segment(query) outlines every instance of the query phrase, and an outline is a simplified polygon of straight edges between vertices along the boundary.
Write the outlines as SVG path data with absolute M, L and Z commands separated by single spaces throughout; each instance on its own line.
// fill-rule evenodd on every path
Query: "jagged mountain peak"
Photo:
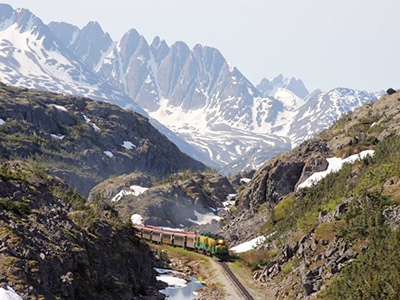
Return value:
M 152 54 L 157 65 L 167 56 L 170 48 L 169 47 L 165 40 L 161 40 L 160 37 L 156 36 L 153 40 L 150 46 L 151 54 Z
M 63 40 L 58 38 L 56 34 L 35 15 L 26 9 L 14 10 L 6 4 L 0 11 L 2 22 L 0 29 L 0 55 L 6 59 L 0 59 L 0 80 L 5 83 L 24 87 L 49 90 L 54 92 L 61 91 L 65 94 L 72 94 L 92 97 L 93 99 L 111 101 L 124 107 L 131 105 L 132 109 L 144 113 L 140 107 L 131 101 L 129 97 L 107 83 L 95 73 L 88 64 L 82 63 L 83 58 L 79 59 L 69 48 L 75 45 L 66 46 Z M 61 34 L 65 28 L 73 28 L 65 23 L 52 23 L 51 27 L 59 29 L 58 33 Z M 89 49 L 97 48 L 95 47 L 85 47 Z M 81 45 L 86 44 L 82 41 Z
M 75 41 L 80 31 L 79 27 L 76 26 L 65 22 L 50 22 L 47 26 L 58 39 L 62 41 L 64 45 L 68 47 L 72 45 Z
M 12 30 L 16 29 L 20 33 L 30 32 L 32 34 L 37 35 L 37 38 L 41 38 L 44 36 L 48 35 L 47 28 L 42 21 L 33 14 L 30 10 L 23 8 L 18 8 L 14 10 L 11 5 L 5 4 L 0 4 L 0 31 L 8 30 Z M 48 43 L 47 46 L 51 46 Z M 15 28 L 11 27 L 15 26 Z
M 279 88 L 284 88 L 291 91 L 298 97 L 304 99 L 309 93 L 302 80 L 294 78 L 295 77 L 288 78 L 281 74 L 271 79 L 263 78 L 260 82 L 256 87 L 264 96 L 273 96 L 274 92 Z

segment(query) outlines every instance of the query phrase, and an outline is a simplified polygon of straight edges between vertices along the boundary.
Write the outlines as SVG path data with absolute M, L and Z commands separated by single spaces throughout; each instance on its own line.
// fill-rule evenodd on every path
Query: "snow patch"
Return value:
M 100 131 L 100 128 L 89 119 L 86 115 L 82 113 L 82 115 L 84 118 L 86 123 L 91 125 L 95 131 Z
M 5 121 L 4 120 L 0 118 L 0 125 L 6 124 L 5 123 Z
M 104 154 L 111 158 L 113 157 L 113 156 L 112 152 L 108 151 L 104 151 Z
M 22 299 L 11 287 L 7 286 L 7 290 L 3 288 L 0 288 L 0 300 L 22 300 Z
M 345 163 L 349 163 L 349 164 L 353 163 L 358 160 L 363 159 L 368 156 L 373 156 L 374 154 L 374 150 L 366 150 L 357 154 L 350 156 L 349 157 L 344 159 L 333 157 L 334 158 L 329 158 L 327 159 L 328 163 L 328 167 L 326 171 L 317 172 L 313 174 L 305 181 L 298 186 L 297 189 L 305 188 L 306 187 L 310 187 L 314 185 L 324 178 L 330 173 L 333 172 L 337 172 L 342 168 Z
M 217 210 L 229 210 L 235 203 L 235 196 L 236 198 L 237 194 L 230 194 L 226 197 L 226 201 L 225 201 L 222 203 L 224 207 L 225 208 L 220 208 Z
M 194 213 L 197 219 L 197 220 L 188 219 L 188 221 L 201 225 L 209 224 L 214 220 L 219 221 L 220 219 L 221 218 L 213 213 L 209 213 L 205 214 L 200 213 L 195 210 L 194 209 Z
M 264 243 L 266 239 L 266 237 L 264 236 L 260 236 L 251 240 L 238 245 L 230 249 L 232 251 L 237 253 L 241 253 L 249 251 Z
M 138 196 L 143 193 L 148 189 L 147 187 L 143 187 L 135 185 L 131 185 L 133 186 L 130 186 L 130 190 L 122 190 L 116 195 L 111 199 L 111 202 L 115 202 L 120 200 L 123 196 L 128 195 Z
M 187 281 L 183 279 L 177 278 L 170 275 L 167 275 L 163 274 L 161 275 L 156 277 L 157 280 L 160 281 L 167 283 L 169 287 L 186 287 L 187 285 Z
M 144 220 L 142 216 L 138 214 L 133 214 L 131 217 L 131 222 L 136 225 L 142 225 L 143 227 L 144 223 Z
M 65 137 L 65 135 L 55 134 L 51 134 L 51 137 L 57 139 L 63 140 Z
M 136 144 L 135 146 L 132 142 L 128 141 L 124 141 L 122 145 L 122 147 L 123 147 L 128 150 L 130 150 L 134 148 L 136 148 Z
M 242 178 L 241 177 L 240 182 L 246 183 L 246 184 L 250 182 L 252 180 L 248 178 Z
M 53 104 L 48 105 L 62 111 L 68 111 L 64 106 Z

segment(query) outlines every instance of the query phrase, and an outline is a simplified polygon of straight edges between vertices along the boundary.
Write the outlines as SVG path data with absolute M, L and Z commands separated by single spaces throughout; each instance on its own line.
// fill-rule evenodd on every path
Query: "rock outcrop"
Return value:
M 1 163 L 0 169 L 0 284 L 10 286 L 25 299 L 164 299 L 157 291 L 156 275 L 153 269 L 153 256 L 148 246 L 140 242 L 131 226 L 125 225 L 119 220 L 118 215 L 110 206 L 86 203 L 85 199 L 73 192 L 58 178 L 47 175 L 41 167 L 20 162 Z
M 196 172 L 194 173 L 186 171 L 168 176 L 160 181 L 153 178 L 144 177 L 137 173 L 111 178 L 93 188 L 89 196 L 90 200 L 98 198 L 103 199 L 107 202 L 114 200 L 119 211 L 122 217 L 127 218 L 134 214 L 139 214 L 144 218 L 144 222 L 149 225 L 176 227 L 192 226 L 198 219 L 198 214 L 208 214 L 216 219 L 218 209 L 223 208 L 223 203 L 229 194 L 236 193 L 228 179 L 215 173 L 205 172 Z M 147 189 L 141 193 L 133 193 L 131 187 L 134 184 Z

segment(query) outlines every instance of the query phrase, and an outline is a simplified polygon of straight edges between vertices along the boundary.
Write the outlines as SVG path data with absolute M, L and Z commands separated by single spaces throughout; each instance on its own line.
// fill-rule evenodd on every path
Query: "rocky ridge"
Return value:
M 140 242 L 135 236 L 135 232 L 130 225 L 124 225 L 120 220 L 116 211 L 104 204 L 86 202 L 84 198 L 73 192 L 59 178 L 47 175 L 41 165 L 31 165 L 21 161 L 11 161 L 0 164 L 0 261 L 1 285 L 11 286 L 23 299 L 114 299 L 117 294 L 119 299 L 164 299 L 157 291 L 159 289 L 153 268 L 153 256 L 148 246 Z
M 45 165 L 48 171 L 66 180 L 69 185 L 77 188 L 80 193 L 87 195 L 92 187 L 113 175 L 129 174 L 134 171 L 141 171 L 152 175 L 161 177 L 185 169 L 204 170 L 205 166 L 182 152 L 162 134 L 157 131 L 149 122 L 147 118 L 129 110 L 125 110 L 113 105 L 80 97 L 68 96 L 41 91 L 16 88 L 0 84 L 0 95 L 0 154 L 4 159 L 17 158 L 36 160 Z

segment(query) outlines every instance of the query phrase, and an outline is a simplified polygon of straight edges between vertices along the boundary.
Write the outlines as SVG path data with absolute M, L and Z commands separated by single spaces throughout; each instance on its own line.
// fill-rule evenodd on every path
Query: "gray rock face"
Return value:
M 82 59 L 91 69 L 95 70 L 99 61 L 100 61 L 103 55 L 107 53 L 113 43 L 111 38 L 108 33 L 104 33 L 98 22 L 89 22 L 86 26 L 81 29 L 68 23 L 60 22 L 52 22 L 47 25 L 53 33 L 78 57 Z
M 299 147 L 267 163 L 255 173 L 248 185 L 237 195 L 238 200 L 235 211 L 226 217 L 230 223 L 221 229 L 227 237 L 237 235 L 241 238 L 234 243 L 242 242 L 254 237 L 258 234 L 253 228 L 262 221 L 265 221 L 265 216 L 259 220 L 254 218 L 258 210 L 262 204 L 267 203 L 273 205 L 277 203 L 285 196 L 293 192 L 296 187 L 298 182 L 305 179 L 306 174 L 311 175 L 311 169 L 318 169 L 323 168 L 326 163 L 325 158 L 329 156 L 330 152 L 325 141 L 320 140 L 313 140 L 304 143 Z M 316 162 L 321 162 L 321 166 L 315 165 Z M 310 168 L 313 164 L 316 167 Z

